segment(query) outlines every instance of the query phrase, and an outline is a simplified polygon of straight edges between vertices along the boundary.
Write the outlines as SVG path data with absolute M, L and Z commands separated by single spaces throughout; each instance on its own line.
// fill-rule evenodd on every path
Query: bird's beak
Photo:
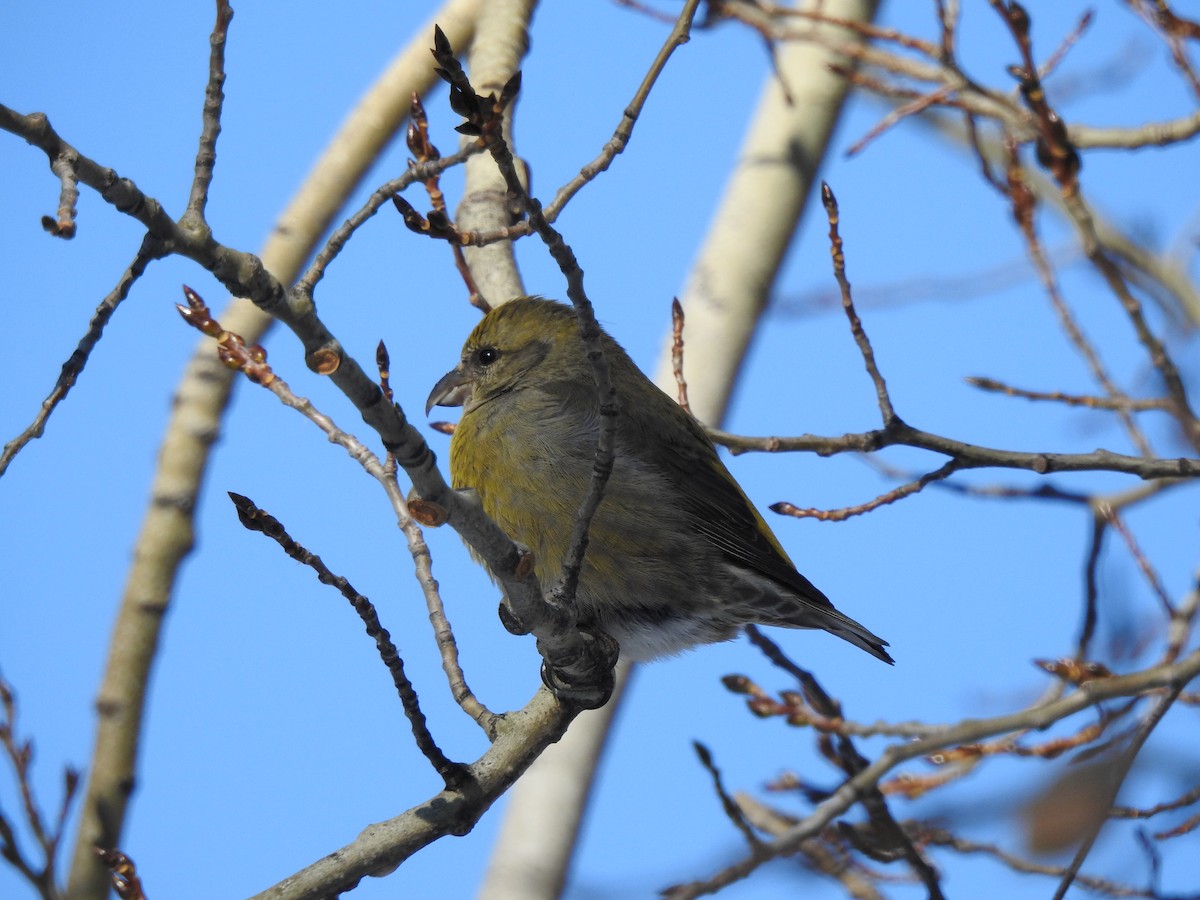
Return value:
M 449 372 L 440 379 L 431 391 L 426 404 L 426 415 L 435 406 L 455 407 L 463 405 L 471 396 L 474 380 L 464 372 L 460 365 Z

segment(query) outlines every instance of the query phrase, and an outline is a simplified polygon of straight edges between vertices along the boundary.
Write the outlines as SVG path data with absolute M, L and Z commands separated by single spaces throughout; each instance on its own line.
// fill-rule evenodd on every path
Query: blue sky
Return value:
M 154 676 L 139 781 L 123 846 L 135 859 L 153 897 L 243 896 L 261 889 L 437 791 L 437 778 L 415 751 L 386 673 L 346 603 L 271 545 L 239 527 L 224 491 L 247 493 L 372 600 L 400 646 L 435 733 L 450 756 L 472 760 L 484 750 L 483 736 L 450 702 L 407 553 L 382 493 L 344 454 L 264 391 L 242 383 L 223 429 L 198 513 L 198 550 L 184 566 Z M 880 118 L 881 106 L 854 101 L 823 172 L 840 200 L 849 276 L 899 413 L 914 425 L 994 447 L 1131 451 L 1110 417 L 981 394 L 961 379 L 981 374 L 1029 387 L 1087 393 L 1093 387 L 1026 266 L 1004 203 L 978 179 L 974 164 L 910 122 L 848 160 L 844 150 Z M 1080 615 L 1088 514 L 1073 507 L 979 500 L 934 490 L 840 525 L 771 518 L 797 565 L 843 609 L 892 642 L 894 670 L 818 632 L 773 635 L 860 719 L 947 721 L 1008 711 L 1036 697 L 1046 684 L 1029 659 L 1069 654 Z M 22 730 L 37 741 L 36 785 L 45 806 L 55 805 L 62 765 L 86 766 L 93 728 L 92 703 L 174 385 L 197 341 L 172 309 L 187 282 L 219 309 L 225 296 L 213 279 L 185 260 L 157 263 L 121 308 L 71 396 L 0 482 L 5 609 L 0 619 L 0 671 L 19 691 Z M 693 738 L 710 746 L 730 788 L 753 790 L 787 769 L 833 787 L 839 776 L 813 753 L 813 736 L 749 716 L 718 678 L 741 671 L 773 690 L 792 686 L 742 640 L 642 669 L 606 757 L 568 898 L 636 897 L 712 872 L 744 851 L 690 749 Z M 623 158 L 572 202 L 558 224 L 579 258 L 601 321 L 650 370 L 769 66 L 759 38 L 730 25 L 696 33 L 666 69 Z M 0 94 L 17 111 L 45 111 L 65 139 L 180 212 L 191 176 L 212 15 L 210 4 L 124 3 L 103 12 L 71 0 L 54 12 L 29 3 L 0 10 Z M 283 15 L 263 4 L 238 6 L 229 38 L 227 96 L 209 220 L 222 243 L 255 251 L 346 111 L 433 5 L 363 2 L 338 9 L 299 0 Z M 55 208 L 57 189 L 40 152 L 0 134 L 0 239 L 6 248 L 6 387 L 0 394 L 0 432 L 6 441 L 25 426 L 140 240 L 139 228 L 84 190 L 75 240 L 52 241 L 37 222 Z M 661 43 L 667 27 L 611 2 L 546 3 L 536 16 L 516 131 L 537 195 L 547 199 L 601 148 Z M 840 311 L 811 300 L 834 290 L 822 216 L 806 216 L 731 408 L 728 428 L 749 434 L 842 434 L 878 424 L 873 392 Z M 390 345 L 397 399 L 414 420 L 475 320 L 444 246 L 416 238 L 388 213 L 374 219 L 332 267 L 317 296 L 324 320 L 364 363 L 381 337 Z M 1182 116 L 1194 108 L 1153 35 L 1120 6 L 1106 3 L 1059 77 L 1091 77 L 1117 57 L 1140 61 L 1108 87 L 1063 102 L 1068 121 L 1117 126 Z M 533 643 L 507 635 L 495 619 L 496 592 L 448 529 L 427 535 L 471 684 L 494 709 L 520 706 L 539 684 Z M 1162 151 L 1090 153 L 1083 188 L 1107 216 L 1159 248 L 1195 234 L 1197 149 Z M 969 781 L 915 804 L 895 801 L 895 814 L 943 817 L 966 835 L 1021 849 L 1012 813 L 1062 766 L 997 759 Z M 837 507 L 863 502 L 891 485 L 857 458 L 742 455 L 730 465 L 755 502 Z M 439 841 L 385 881 L 365 881 L 355 897 L 472 895 L 501 816 L 498 806 L 469 837 Z M 1196 560 L 1196 488 L 1182 488 L 1135 509 L 1127 520 L 1175 599 L 1188 591 Z M 1137 395 L 1154 383 L 1120 310 L 1092 272 L 1063 267 L 1063 289 L 1117 377 Z M 1194 713 L 1177 709 L 1131 778 L 1125 803 L 1165 800 L 1196 783 Z M 1124 548 L 1111 540 L 1102 561 L 1102 634 L 1119 637 L 1154 617 L 1155 601 Z M 966 2 L 963 51 L 977 79 L 1006 90 L 1013 51 L 986 3 Z M 951 896 L 1048 896 L 1050 883 L 939 853 Z M 343 426 L 369 437 L 332 387 L 307 371 L 291 335 L 278 331 L 266 343 L 277 372 Z M 1143 883 L 1149 868 L 1127 829 L 1101 839 L 1086 869 Z M 726 896 L 764 899 L 799 884 L 815 899 L 839 894 L 778 861 Z M 517 251 L 529 291 L 562 297 L 565 284 L 543 247 L 526 240 Z M 1072 3 L 1033 8 L 1039 56 L 1058 44 L 1085 7 Z M 1183 890 L 1200 878 L 1187 838 L 1164 846 L 1164 889 Z M 907 286 L 917 279 L 959 279 L 1004 270 L 1014 279 L 964 296 Z M 891 4 L 888 23 L 931 35 L 930 4 Z M 439 93 L 428 104 L 436 143 L 450 150 L 456 121 Z M 350 208 L 405 165 L 400 145 L 379 161 Z M 1187 373 L 1195 371 L 1195 344 L 1151 313 Z M 1098 475 L 1055 478 L 1066 489 L 1117 490 L 1131 479 Z M 1164 456 L 1185 454 L 1160 417 L 1145 423 Z M 918 473 L 943 460 L 895 449 L 886 461 Z M 961 483 L 1031 485 L 1032 475 L 980 472 Z M 1042 218 L 1047 245 L 1066 248 L 1070 233 L 1050 215 Z M 0 867 L 0 896 L 31 896 L 10 871 Z M 0 806 L 13 810 L 13 786 L 0 778 Z M 447 438 L 430 432 L 429 442 L 444 460 Z M 800 798 L 777 797 L 779 804 L 802 815 Z

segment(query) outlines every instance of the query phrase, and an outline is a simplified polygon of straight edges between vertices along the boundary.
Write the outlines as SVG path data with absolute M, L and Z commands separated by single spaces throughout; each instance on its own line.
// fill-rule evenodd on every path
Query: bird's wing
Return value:
M 629 443 L 629 452 L 661 461 L 665 475 L 673 484 L 695 529 L 722 550 L 729 561 L 790 588 L 812 604 L 829 609 L 833 608 L 827 597 L 797 570 L 761 515 L 722 462 L 702 426 L 666 395 L 662 395 L 662 403 L 631 412 L 631 427 L 621 428 L 623 441 Z M 666 442 L 669 452 L 649 453 L 644 445 L 653 440 Z M 645 419 L 654 417 L 656 427 L 647 426 Z

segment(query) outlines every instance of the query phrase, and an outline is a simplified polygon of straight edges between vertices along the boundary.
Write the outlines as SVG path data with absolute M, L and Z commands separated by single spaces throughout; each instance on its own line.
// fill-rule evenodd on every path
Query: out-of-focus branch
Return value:
M 1114 411 L 1131 440 L 1142 456 L 1149 457 L 1155 454 L 1127 406 L 1120 402 L 1128 399 L 1124 392 L 1117 387 L 1096 349 L 1084 333 L 1077 319 L 1061 293 L 1057 279 L 1036 229 L 1030 193 L 1026 187 L 1027 177 L 1013 146 L 1009 145 L 1006 189 L 1014 208 L 1014 215 L 1024 239 L 1027 253 L 1064 332 L 1085 362 L 1093 378 L 1104 390 L 1107 397 L 1114 401 Z
M 1196 71 L 1187 55 L 1187 41 L 1200 39 L 1200 23 L 1182 17 L 1173 12 L 1165 0 L 1126 0 L 1129 6 L 1140 16 L 1155 27 L 1167 44 L 1174 62 L 1194 93 L 1200 98 L 1200 75 Z
M 916 837 L 931 846 L 949 848 L 961 854 L 976 854 L 988 856 L 1015 872 L 1050 876 L 1061 878 L 1066 871 L 1066 867 L 1041 863 L 1015 855 L 994 845 L 969 840 L 958 836 L 943 828 L 926 828 L 922 827 Z M 1163 894 L 1154 889 L 1141 889 L 1109 879 L 1087 875 L 1078 875 L 1075 880 L 1078 885 L 1091 889 L 1095 894 L 1119 897 L 1144 898 L 1148 900 L 1164 900 Z
M 1154 707 L 1139 725 L 1132 740 L 1121 750 L 1114 769 L 1110 774 L 1100 799 L 1101 806 L 1106 810 L 1111 807 L 1130 769 L 1149 736 L 1169 710 L 1179 696 L 1186 682 L 1178 681 L 1170 685 L 1164 694 L 1158 697 Z M 1069 890 L 1107 820 L 1107 815 L 1099 818 L 1092 824 L 1062 878 L 1052 900 L 1062 900 Z
M 1035 140 L 1039 129 L 1037 113 L 1023 106 L 1015 95 L 981 85 L 964 74 L 955 56 L 954 18 L 944 17 L 941 43 L 918 40 L 899 32 L 858 23 L 843 23 L 877 42 L 871 45 L 850 45 L 839 49 L 865 65 L 863 71 L 844 70 L 854 84 L 890 102 L 892 107 L 881 123 L 856 145 L 856 149 L 905 118 L 915 116 L 965 144 L 968 134 L 959 124 L 964 114 L 973 131 L 975 119 L 995 121 L 1002 131 L 1023 144 Z M 1145 249 L 1092 212 L 1097 242 L 1131 271 L 1131 277 L 1160 295 L 1164 292 L 1175 298 L 1193 323 L 1200 321 L 1200 294 L 1184 269 L 1173 261 Z M 1074 149 L 1130 149 L 1177 144 L 1194 138 L 1200 131 L 1200 112 L 1191 112 L 1177 119 L 1123 128 L 1095 127 L 1078 123 L 1063 124 L 1063 138 Z M 788 40 L 798 32 L 797 25 L 768 25 L 764 11 L 773 5 L 724 0 L 722 8 L 745 11 L 754 25 L 774 40 Z M 1030 172 L 1030 184 L 1039 197 L 1065 211 L 1064 197 L 1036 173 Z M 998 142 L 975 135 L 975 140 L 994 161 L 1002 156 Z M 818 21 L 843 21 L 823 9 L 802 15 Z M 1044 77 L 1047 66 L 1028 67 Z M 942 108 L 956 112 L 953 117 L 936 114 Z M 912 53 L 893 52 L 891 45 Z M 1062 47 L 1073 43 L 1073 34 Z
M 1034 141 L 1038 130 L 1036 119 L 1001 91 L 989 89 L 971 79 L 959 66 L 953 52 L 956 48 L 955 36 L 951 30 L 944 30 L 940 42 L 923 41 L 899 31 L 851 21 L 828 13 L 824 6 L 821 10 L 798 13 L 798 17 L 838 25 L 852 30 L 871 43 L 834 46 L 836 50 L 878 71 L 916 82 L 939 86 L 929 89 L 945 96 L 945 105 L 998 121 L 1022 141 Z M 1191 112 L 1176 119 L 1123 128 L 1097 127 L 1076 123 L 1067 127 L 1066 132 L 1072 145 L 1080 149 L 1133 149 L 1151 146 L 1163 146 L 1188 140 L 1200 133 L 1200 113 Z M 775 5 L 756 2 L 724 0 L 722 6 L 754 10 L 749 16 L 767 38 L 783 42 L 803 37 L 804 31 L 795 25 L 764 25 L 770 18 L 762 13 Z M 908 87 L 903 82 L 881 82 L 871 75 L 851 76 L 855 82 L 895 97 L 914 99 L 926 92 Z M 890 51 L 886 45 L 893 44 L 902 49 L 916 52 L 903 54 Z M 950 29 L 953 23 L 943 19 L 943 28 Z M 1045 75 L 1046 66 L 1037 66 L 1038 71 Z
M 1059 699 L 1005 715 L 982 719 L 971 719 L 943 727 L 927 737 L 891 745 L 873 762 L 838 788 L 809 815 L 775 839 L 765 843 L 759 854 L 721 870 L 710 879 L 680 886 L 672 891 L 670 900 L 683 900 L 700 896 L 747 877 L 767 860 L 790 854 L 856 803 L 898 765 L 908 760 L 930 755 L 945 747 L 977 741 L 995 735 L 1030 729 L 1043 729 L 1081 711 L 1119 697 L 1131 697 L 1158 692 L 1174 692 L 1200 675 L 1200 651 L 1195 651 L 1178 662 L 1162 664 L 1128 675 L 1086 682 L 1077 690 Z
M 17 821 L 0 807 L 0 858 L 13 867 L 38 893 L 42 900 L 63 900 L 56 881 L 56 872 L 66 819 L 74 799 L 80 776 L 79 772 L 69 767 L 64 771 L 63 795 L 56 814 L 51 819 L 45 815 L 35 796 L 32 771 L 33 745 L 30 740 L 22 738 L 18 729 L 16 696 L 10 684 L 0 677 L 0 756 L 4 759 L 3 768 L 10 768 L 20 796 L 21 820 L 33 837 L 41 858 L 38 862 L 20 845 L 17 834 Z
M 714 760 L 710 749 L 699 741 L 693 741 L 693 747 L 701 764 L 709 773 L 713 783 L 713 788 L 719 799 L 726 816 L 737 830 L 742 834 L 751 853 L 755 853 L 760 840 L 739 806 L 725 788 L 722 775 Z
M 870 858 L 883 862 L 905 860 L 913 873 L 926 887 L 929 900 L 943 900 L 939 874 L 897 822 L 880 787 L 877 783 L 864 791 L 860 799 L 868 818 L 867 822 L 857 828 L 843 827 L 843 833 L 854 846 Z M 827 720 L 842 718 L 841 702 L 831 697 L 813 674 L 796 663 L 754 625 L 747 625 L 745 629 L 750 640 L 772 664 L 793 676 L 799 684 L 803 698 L 811 708 Z M 823 735 L 817 740 L 821 754 L 851 779 L 868 767 L 869 760 L 861 754 L 850 736 L 834 732 L 830 739 Z M 762 853 L 762 848 L 756 844 L 754 856 Z
M 827 829 L 828 839 L 807 842 L 798 849 L 798 856 L 810 870 L 836 880 L 853 900 L 885 900 L 884 896 L 876 887 L 872 880 L 849 863 L 844 849 L 836 844 L 832 835 L 834 829 Z M 736 792 L 733 798 L 745 818 L 759 830 L 772 835 L 779 835 L 797 823 L 796 819 L 792 816 L 771 808 L 748 793 Z
M 1171 257 L 1159 254 L 1137 242 L 1097 212 L 1092 211 L 1092 220 L 1097 240 L 1102 248 L 1120 262 L 1130 278 L 1158 299 L 1170 298 L 1192 325 L 1200 324 L 1200 292 L 1185 270 Z M 987 165 L 1003 168 L 1004 150 L 998 140 L 988 139 L 976 132 L 973 141 L 968 129 L 961 124 L 961 119 L 942 114 L 930 114 L 918 120 L 931 127 L 932 132 L 960 146 L 971 145 Z M 1066 215 L 1065 203 L 1058 188 L 1039 171 L 1028 169 L 1024 172 L 1025 184 L 1041 202 Z M 1090 147 L 1086 140 L 1079 139 L 1075 126 L 1068 126 L 1068 133 L 1075 146 L 1082 150 Z M 1194 132 L 1161 143 L 1165 145 L 1176 143 L 1194 136 Z M 1142 144 L 1132 144 L 1128 149 L 1135 149 Z M 1200 113 L 1195 116 L 1200 125 Z

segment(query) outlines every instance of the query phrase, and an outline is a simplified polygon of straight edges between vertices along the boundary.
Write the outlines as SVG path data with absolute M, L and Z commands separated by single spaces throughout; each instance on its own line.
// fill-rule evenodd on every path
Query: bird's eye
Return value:
M 488 366 L 495 362 L 500 357 L 500 351 L 495 348 L 489 347 L 485 347 L 477 351 L 476 356 L 477 362 L 482 366 Z

